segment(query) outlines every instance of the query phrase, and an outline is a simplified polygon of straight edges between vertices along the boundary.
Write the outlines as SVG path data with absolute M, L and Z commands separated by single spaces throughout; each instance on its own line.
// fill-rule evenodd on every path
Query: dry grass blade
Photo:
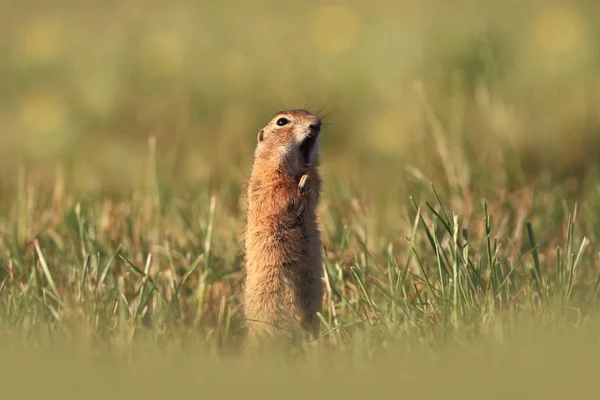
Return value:
M 39 259 L 42 270 L 53 293 L 56 297 L 60 299 L 60 297 L 55 283 L 53 279 L 49 268 L 47 264 L 39 244 L 37 238 L 34 242 L 35 249 Z

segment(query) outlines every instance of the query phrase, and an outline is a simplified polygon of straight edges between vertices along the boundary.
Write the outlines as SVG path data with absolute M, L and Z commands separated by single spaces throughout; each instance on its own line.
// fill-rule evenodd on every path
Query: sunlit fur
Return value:
M 321 241 L 317 223 L 317 210 L 321 181 L 317 168 L 319 163 L 318 154 L 312 153 L 310 166 L 305 164 L 299 154 L 300 143 L 310 132 L 309 125 L 321 122 L 318 118 L 303 109 L 278 113 L 259 133 L 255 157 L 247 192 L 248 206 L 245 239 L 246 280 L 244 290 L 244 308 L 247 321 L 249 343 L 255 342 L 261 333 L 276 334 L 299 330 L 314 336 L 319 332 L 319 321 L 317 313 L 321 308 L 323 291 Z M 304 195 L 300 194 L 298 186 L 303 174 L 310 176 L 311 190 Z M 289 119 L 290 123 L 284 126 L 277 126 L 276 121 L 282 117 Z

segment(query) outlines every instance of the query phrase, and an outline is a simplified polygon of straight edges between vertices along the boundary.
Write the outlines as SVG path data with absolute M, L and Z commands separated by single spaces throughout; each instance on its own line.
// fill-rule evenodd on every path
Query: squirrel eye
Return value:
M 288 119 L 284 118 L 279 118 L 276 122 L 277 125 L 279 126 L 283 126 L 289 123 L 290 121 Z

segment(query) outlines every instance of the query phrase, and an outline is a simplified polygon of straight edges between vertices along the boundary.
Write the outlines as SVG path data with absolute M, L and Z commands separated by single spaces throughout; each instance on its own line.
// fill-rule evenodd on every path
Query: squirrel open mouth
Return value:
M 308 167 L 312 162 L 312 155 L 318 136 L 318 132 L 316 132 L 308 135 L 301 143 L 299 148 L 301 156 L 304 162 Z

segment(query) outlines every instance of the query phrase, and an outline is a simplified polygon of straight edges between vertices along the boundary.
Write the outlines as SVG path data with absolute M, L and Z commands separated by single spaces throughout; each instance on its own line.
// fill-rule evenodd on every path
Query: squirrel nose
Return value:
M 316 133 L 316 132 L 320 131 L 321 125 L 321 120 L 319 119 L 317 119 L 309 125 L 309 128 L 312 133 Z

